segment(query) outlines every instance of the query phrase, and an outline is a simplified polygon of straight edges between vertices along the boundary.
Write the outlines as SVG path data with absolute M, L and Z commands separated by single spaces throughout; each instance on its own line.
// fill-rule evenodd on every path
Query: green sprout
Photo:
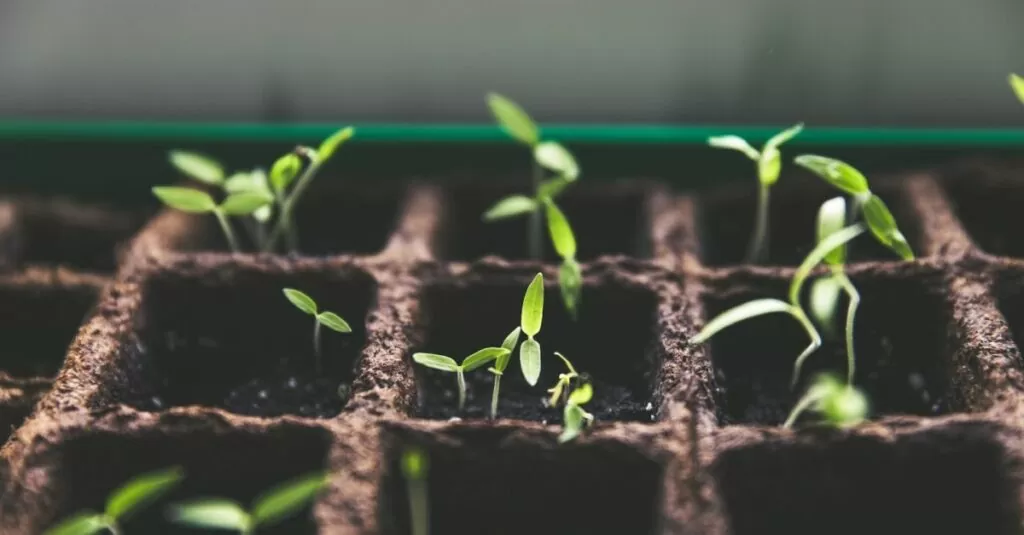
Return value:
M 520 346 L 520 364 L 523 375 L 529 385 L 535 386 L 541 373 L 541 346 L 535 339 L 541 328 L 543 316 L 544 292 L 544 283 L 542 274 L 538 272 L 528 287 L 524 296 L 521 313 L 521 330 L 528 337 Z
M 465 404 L 466 394 L 465 372 L 472 371 L 481 367 L 492 361 L 509 354 L 510 350 L 503 347 L 489 347 L 477 351 L 464 359 L 461 365 L 451 358 L 443 355 L 428 353 L 415 353 L 412 358 L 417 363 L 430 368 L 442 371 L 456 373 L 459 397 L 458 410 L 463 410 Z
M 568 372 L 559 374 L 558 379 L 554 387 L 547 390 L 551 395 L 548 401 L 549 406 L 556 406 L 561 398 L 568 396 L 570 387 L 573 380 L 578 379 L 579 375 L 569 360 L 559 352 L 553 353 L 562 360 L 568 369 Z
M 491 419 L 496 419 L 499 399 L 499 392 L 501 379 L 511 359 L 511 354 L 518 342 L 521 332 L 521 327 L 517 327 L 506 337 L 502 344 L 502 348 L 508 350 L 508 352 L 496 358 L 494 366 L 488 369 L 494 376 L 490 415 Z
M 412 535 L 429 535 L 429 506 L 427 490 L 427 476 L 429 468 L 428 458 L 424 452 L 417 448 L 408 448 L 403 454 L 401 460 L 402 472 L 407 484 L 412 528 Z
M 1016 96 L 1021 102 L 1024 102 L 1024 78 L 1012 72 L 1008 77 L 1010 85 Z
M 557 439 L 561 444 L 572 440 L 577 437 L 585 426 L 591 424 L 595 417 L 581 407 L 593 398 L 593 388 L 589 383 L 585 383 L 577 388 L 569 395 L 565 405 L 563 414 L 564 422 L 563 430 Z
M 256 498 L 248 511 L 232 500 L 215 498 L 197 500 L 172 506 L 167 514 L 173 522 L 197 528 L 229 530 L 233 530 L 242 535 L 251 535 L 258 529 L 278 523 L 296 512 L 314 499 L 328 484 L 327 474 L 317 473 L 297 478 L 274 488 Z
M 791 428 L 801 414 L 808 410 L 819 414 L 829 424 L 836 427 L 843 428 L 854 426 L 865 420 L 868 412 L 869 405 L 865 394 L 852 385 L 844 382 L 829 374 L 823 374 L 818 376 L 794 408 L 783 425 L 784 428 Z
M 286 287 L 283 291 L 286 298 L 298 309 L 314 318 L 313 342 L 315 361 L 315 369 L 317 374 L 321 374 L 321 325 L 340 333 L 348 333 L 352 332 L 350 325 L 342 318 L 334 312 L 326 311 L 320 312 L 316 303 L 310 296 L 298 290 Z
M 113 492 L 108 498 L 103 513 L 84 511 L 74 515 L 46 531 L 44 535 L 89 535 L 105 531 L 113 535 L 121 535 L 121 523 L 141 508 L 152 503 L 168 492 L 181 481 L 183 474 L 180 468 L 176 467 L 140 475 L 130 480 Z
M 253 192 L 245 192 L 229 194 L 219 206 L 210 194 L 197 189 L 182 187 L 161 186 L 152 188 L 153 193 L 165 204 L 180 211 L 200 214 L 205 213 L 214 214 L 224 234 L 232 252 L 241 252 L 240 245 L 227 216 L 241 216 L 253 214 L 273 201 L 272 197 Z
M 484 220 L 488 221 L 529 214 L 528 240 L 529 256 L 537 261 L 542 257 L 541 240 L 541 209 L 552 202 L 567 186 L 576 181 L 580 173 L 579 166 L 570 152 L 559 143 L 550 141 L 540 142 L 540 131 L 536 124 L 520 106 L 506 97 L 491 92 L 487 97 L 488 106 L 498 123 L 512 138 L 531 149 L 533 157 L 532 197 L 521 195 L 512 195 L 501 200 L 484 214 Z M 544 180 L 544 168 L 554 172 L 556 177 Z
M 709 137 L 708 142 L 711 147 L 729 149 L 741 152 L 756 163 L 759 183 L 757 210 L 755 216 L 755 226 L 746 257 L 747 262 L 762 262 L 767 258 L 769 243 L 769 221 L 768 214 L 770 202 L 770 189 L 779 179 L 782 163 L 779 147 L 799 134 L 803 128 L 803 124 L 799 123 L 771 137 L 759 152 L 740 136 L 732 135 Z

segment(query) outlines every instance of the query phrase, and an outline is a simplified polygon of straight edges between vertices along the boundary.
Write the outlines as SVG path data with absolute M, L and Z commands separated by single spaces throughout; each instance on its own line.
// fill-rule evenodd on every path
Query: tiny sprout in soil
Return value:
M 781 171 L 782 161 L 779 147 L 799 134 L 804 125 L 800 123 L 775 135 L 767 141 L 760 152 L 755 149 L 744 139 L 735 135 L 718 136 L 709 138 L 708 143 L 712 147 L 736 150 L 741 152 L 756 163 L 759 183 L 757 210 L 755 216 L 755 227 L 747 252 L 747 262 L 760 263 L 767 257 L 769 245 L 768 240 L 768 214 L 770 202 L 770 189 L 778 180 Z
M 824 374 L 817 377 L 804 395 L 798 402 L 782 427 L 791 428 L 802 413 L 809 410 L 820 415 L 827 424 L 840 428 L 854 426 L 865 420 L 868 412 L 868 402 L 865 394 L 851 384 L 846 383 L 831 375 Z
M 429 507 L 427 489 L 427 478 L 429 467 L 428 458 L 424 452 L 416 448 L 410 448 L 403 452 L 401 460 L 402 473 L 407 483 L 412 529 L 412 535 L 429 535 Z
M 465 372 L 477 369 L 494 360 L 507 356 L 511 351 L 502 347 L 489 347 L 477 351 L 464 359 L 461 365 L 451 358 L 443 355 L 428 353 L 415 353 L 413 357 L 414 361 L 424 366 L 438 370 L 456 373 L 459 395 L 458 409 L 462 410 L 465 404 L 466 394 Z
M 232 530 L 242 535 L 251 535 L 261 528 L 275 524 L 295 513 L 314 499 L 327 486 L 328 478 L 322 472 L 295 479 L 272 489 L 254 500 L 251 510 L 247 511 L 240 505 L 228 499 L 202 499 L 172 506 L 168 512 L 169 518 L 176 523 L 198 528 Z
M 529 385 L 535 386 L 541 373 L 541 346 L 535 339 L 541 328 L 543 316 L 544 292 L 543 274 L 537 273 L 527 289 L 524 298 L 521 313 L 521 330 L 528 338 L 520 345 L 520 363 L 523 375 Z
M 132 479 L 116 490 L 108 498 L 104 511 L 100 513 L 88 511 L 81 512 L 65 520 L 58 525 L 46 531 L 44 535 L 88 535 L 105 531 L 113 535 L 122 535 L 120 523 L 136 511 L 158 499 L 180 482 L 183 476 L 181 469 L 176 467 L 169 469 L 147 473 Z
M 559 374 L 558 379 L 554 387 L 547 390 L 551 395 L 547 403 L 553 407 L 557 406 L 560 400 L 565 401 L 563 398 L 568 396 L 572 382 L 580 377 L 571 363 L 565 356 L 558 352 L 553 353 L 562 360 L 569 371 Z
M 346 321 L 334 312 L 326 311 L 320 312 L 316 303 L 310 296 L 296 289 L 287 288 L 282 291 L 286 298 L 299 310 L 314 317 L 313 343 L 315 360 L 315 369 L 318 376 L 322 368 L 321 359 L 321 325 L 340 333 L 349 333 L 353 330 Z
M 208 186 L 222 190 L 223 201 L 218 205 L 213 195 L 198 189 L 178 187 L 155 187 L 152 191 L 162 202 L 172 208 L 191 213 L 210 213 L 216 217 L 232 252 L 241 252 L 241 244 L 227 216 L 247 216 L 242 222 L 256 248 L 264 253 L 277 251 L 279 241 L 284 238 L 289 252 L 298 252 L 298 232 L 293 222 L 298 202 L 323 164 L 331 158 L 341 144 L 353 136 L 355 129 L 348 127 L 338 131 L 323 141 L 318 149 L 300 146 L 277 160 L 271 168 L 269 178 L 263 170 L 244 171 L 226 177 L 223 165 L 204 155 L 180 151 L 172 151 L 169 156 L 170 163 L 185 175 Z M 303 158 L 307 163 L 303 169 Z
M 564 408 L 564 425 L 563 432 L 559 435 L 558 439 L 561 444 L 572 440 L 577 437 L 585 426 L 591 424 L 594 419 L 593 415 L 585 411 L 582 406 L 591 400 L 593 396 L 593 389 L 590 383 L 585 383 L 577 388 L 569 395 Z
M 521 327 L 516 327 L 504 340 L 501 347 L 509 351 L 496 358 L 494 366 L 488 369 L 494 376 L 494 384 L 492 393 L 491 410 L 490 415 L 491 419 L 496 419 L 499 399 L 500 381 L 511 359 L 511 353 L 515 348 L 518 342 L 521 332 Z

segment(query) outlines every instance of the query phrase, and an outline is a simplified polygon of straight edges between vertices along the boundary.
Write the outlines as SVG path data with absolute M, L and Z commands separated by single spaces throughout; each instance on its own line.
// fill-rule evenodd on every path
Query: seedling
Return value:
M 539 332 L 542 324 L 544 297 L 544 283 L 542 274 L 538 272 L 528 287 L 524 296 L 521 313 L 521 331 L 526 334 L 527 338 L 520 346 L 520 363 L 523 375 L 529 385 L 535 386 L 541 373 L 541 346 L 534 338 Z
M 462 364 L 458 364 L 455 360 L 447 356 L 429 353 L 416 353 L 412 356 L 414 361 L 424 366 L 442 371 L 456 373 L 459 397 L 458 409 L 463 411 L 466 395 L 465 372 L 472 371 L 481 367 L 496 359 L 509 354 L 509 350 L 502 347 L 489 347 L 477 351 L 464 359 Z
M 708 142 L 711 147 L 738 150 L 756 163 L 759 185 L 757 210 L 755 216 L 755 227 L 747 251 L 747 262 L 762 262 L 767 258 L 769 243 L 769 221 L 770 189 L 778 181 L 782 163 L 779 147 L 799 134 L 803 128 L 803 124 L 799 123 L 771 137 L 759 152 L 743 138 L 735 135 L 718 136 L 709 138 Z
M 401 458 L 402 472 L 407 484 L 412 530 L 412 535 L 429 535 L 429 506 L 427 488 L 427 478 L 429 466 L 428 458 L 424 452 L 417 448 L 407 448 Z
M 506 97 L 491 92 L 487 97 L 488 106 L 498 123 L 513 139 L 530 148 L 533 154 L 532 197 L 521 195 L 513 195 L 503 199 L 485 213 L 484 220 L 488 221 L 529 214 L 528 242 L 529 256 L 537 261 L 542 257 L 541 240 L 541 210 L 569 185 L 577 180 L 580 170 L 572 154 L 559 143 L 550 141 L 542 142 L 539 129 L 527 113 L 517 104 Z M 549 169 L 557 175 L 553 178 L 544 181 L 544 169 Z
M 808 410 L 819 414 L 829 425 L 841 428 L 854 426 L 865 420 L 868 412 L 869 405 L 865 394 L 852 385 L 844 382 L 831 375 L 824 374 L 817 377 L 804 395 L 798 402 L 782 426 L 790 429 L 802 413 Z
M 295 513 L 314 499 L 328 484 L 327 474 L 315 473 L 292 480 L 272 489 L 255 499 L 249 511 L 232 500 L 214 498 L 197 500 L 173 506 L 168 510 L 168 516 L 173 522 L 192 527 L 210 529 L 233 530 L 242 535 L 251 535 L 259 529 L 276 524 Z
M 502 344 L 502 348 L 509 351 L 495 359 L 495 365 L 488 369 L 494 376 L 490 417 L 495 420 L 497 413 L 499 397 L 500 381 L 511 359 L 511 354 L 518 342 L 521 331 L 521 327 L 517 327 L 506 337 Z
M 577 388 L 569 395 L 565 405 L 563 414 L 564 422 L 563 430 L 557 439 L 561 444 L 572 440 L 578 436 L 586 425 L 590 425 L 594 421 L 594 416 L 583 409 L 582 406 L 590 401 L 593 395 L 593 388 L 589 383 L 585 383 Z
M 346 321 L 334 312 L 326 311 L 319 311 L 316 303 L 310 296 L 296 289 L 287 288 L 282 291 L 286 298 L 298 309 L 314 318 L 313 342 L 315 361 L 315 369 L 317 374 L 321 374 L 321 325 L 340 333 L 349 333 L 353 330 Z
M 546 391 L 552 394 L 548 401 L 548 405 L 553 407 L 557 405 L 560 399 L 569 395 L 569 389 L 573 380 L 579 379 L 579 375 L 569 360 L 559 352 L 553 353 L 562 360 L 569 371 L 559 374 L 558 380 L 554 386 Z
M 228 216 L 240 216 L 253 214 L 273 201 L 272 197 L 251 191 L 229 194 L 219 206 L 210 194 L 194 188 L 162 186 L 152 188 L 153 193 L 165 204 L 180 211 L 199 214 L 206 213 L 214 215 L 224 233 L 229 246 L 232 252 L 240 252 L 240 244 L 228 220 Z
M 122 535 L 121 524 L 133 514 L 143 507 L 152 503 L 169 491 L 182 480 L 183 474 L 179 467 L 144 474 L 133 478 L 117 489 L 109 496 L 103 512 L 83 511 L 65 520 L 58 525 L 46 531 L 44 535 L 89 535 L 105 531 L 113 535 Z

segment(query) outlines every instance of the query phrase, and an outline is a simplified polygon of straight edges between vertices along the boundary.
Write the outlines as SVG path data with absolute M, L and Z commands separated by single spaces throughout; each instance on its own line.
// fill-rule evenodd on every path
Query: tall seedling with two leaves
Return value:
M 340 333 L 349 333 L 353 330 L 346 321 L 334 312 L 326 311 L 319 311 L 317 303 L 308 295 L 296 289 L 286 288 L 283 292 L 288 301 L 298 309 L 314 318 L 313 342 L 315 361 L 315 370 L 318 376 L 322 372 L 321 339 L 321 327 L 326 326 L 330 329 Z
M 122 535 L 122 523 L 143 507 L 152 503 L 171 490 L 181 481 L 183 474 L 180 468 L 174 468 L 146 473 L 131 479 L 111 494 L 102 513 L 87 511 L 78 513 L 46 531 L 43 535 L 90 535 L 104 532 L 114 535 Z
M 769 220 L 770 190 L 779 178 L 782 162 L 779 147 L 799 134 L 804 125 L 800 123 L 775 135 L 766 142 L 761 151 L 755 149 L 741 137 L 734 135 L 711 137 L 708 141 L 712 147 L 729 149 L 741 152 L 756 163 L 759 184 L 757 209 L 755 215 L 755 227 L 748 247 L 746 261 L 753 263 L 763 262 L 767 258 L 769 246 Z

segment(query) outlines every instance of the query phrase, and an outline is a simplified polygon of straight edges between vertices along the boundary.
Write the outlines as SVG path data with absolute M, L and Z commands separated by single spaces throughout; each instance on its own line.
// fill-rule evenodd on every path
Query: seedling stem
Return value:
M 760 182 L 758 190 L 758 201 L 754 234 L 748 248 L 747 256 L 752 262 L 759 263 L 765 261 L 769 247 L 768 222 L 768 213 L 770 202 L 770 186 Z
M 310 296 L 296 289 L 288 288 L 282 290 L 286 298 L 298 309 L 314 318 L 313 343 L 316 375 L 320 375 L 322 370 L 321 359 L 321 326 L 325 325 L 336 332 L 345 333 L 351 333 L 351 327 L 346 321 L 334 312 L 326 311 L 319 311 L 316 303 Z
M 429 506 L 427 488 L 427 479 L 429 464 L 427 456 L 417 448 L 408 448 L 402 456 L 402 471 L 407 483 L 410 512 L 410 519 L 412 526 L 412 535 L 429 535 Z
M 240 252 L 240 246 L 238 241 L 225 214 L 220 209 L 215 209 L 213 212 L 225 235 L 227 241 L 232 252 Z

